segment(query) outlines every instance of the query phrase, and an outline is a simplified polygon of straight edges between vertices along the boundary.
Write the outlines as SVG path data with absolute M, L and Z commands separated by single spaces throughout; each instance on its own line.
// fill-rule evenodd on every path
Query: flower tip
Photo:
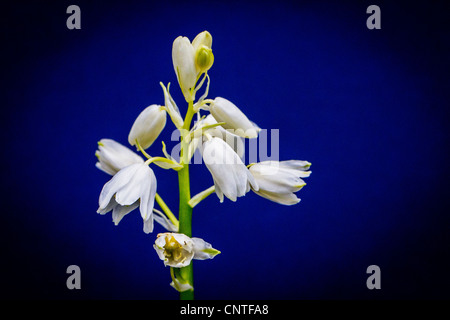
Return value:
M 199 45 L 204 45 L 210 48 L 212 47 L 212 36 L 207 30 L 200 32 L 194 39 L 192 42 L 193 46 L 196 47 L 201 46 Z
M 201 251 L 207 254 L 212 256 L 210 257 L 212 258 L 216 256 L 216 255 L 221 254 L 221 251 L 218 250 L 213 248 L 208 248 Z

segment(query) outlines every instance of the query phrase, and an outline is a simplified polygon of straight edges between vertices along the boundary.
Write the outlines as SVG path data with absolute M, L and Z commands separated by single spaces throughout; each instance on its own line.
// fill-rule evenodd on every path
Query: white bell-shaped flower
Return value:
M 154 247 L 160 259 L 164 261 L 164 265 L 179 268 L 184 267 L 190 264 L 192 259 L 204 260 L 214 258 L 220 251 L 213 249 L 211 245 L 200 238 L 192 238 L 180 233 L 161 233 L 157 235 Z
M 236 201 L 238 197 L 244 196 L 249 191 L 251 186 L 254 190 L 258 190 L 258 184 L 248 169 L 233 149 L 224 141 L 220 138 L 216 137 L 209 137 L 207 141 L 204 142 L 200 149 L 205 163 L 213 178 L 215 187 L 215 191 L 221 202 L 223 203 L 224 195 L 232 201 Z
M 292 160 L 288 161 L 266 161 L 254 164 L 250 166 L 249 170 L 258 184 L 259 190 L 252 189 L 256 194 L 275 202 L 286 205 L 292 205 L 296 204 L 301 200 L 294 194 L 307 184 L 300 178 L 310 177 L 311 171 L 308 171 L 311 165 L 308 161 Z
M 98 143 L 99 148 L 95 154 L 98 159 L 96 166 L 99 169 L 111 175 L 115 174 L 123 168 L 132 164 L 139 163 L 144 163 L 144 160 L 137 154 L 121 144 L 111 139 L 101 139 Z
M 153 210 L 155 197 L 157 186 L 157 181 L 152 169 L 145 164 L 133 164 L 124 168 L 114 175 L 112 179 L 104 185 L 99 198 L 99 206 L 98 213 L 103 214 L 113 210 L 113 219 L 116 224 L 121 220 L 123 216 L 139 206 L 141 215 L 144 222 L 144 232 L 149 233 L 153 231 Z
M 245 138 L 257 138 L 260 128 L 250 121 L 244 113 L 236 106 L 231 102 L 225 98 L 217 97 L 210 105 L 209 109 L 214 118 L 219 122 L 223 122 L 226 123 L 222 126 L 226 129 L 233 129 L 235 134 Z
M 166 113 L 165 108 L 159 105 L 151 105 L 143 110 L 136 119 L 130 131 L 128 138 L 128 142 L 132 145 L 136 145 L 136 140 L 143 149 L 150 147 L 160 134 L 164 128 L 166 123 Z

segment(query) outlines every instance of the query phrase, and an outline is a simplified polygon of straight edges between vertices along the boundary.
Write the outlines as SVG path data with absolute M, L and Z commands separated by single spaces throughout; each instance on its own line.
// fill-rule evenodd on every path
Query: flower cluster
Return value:
M 125 215 L 138 208 L 143 220 L 143 229 L 146 234 L 154 231 L 154 220 L 169 232 L 158 234 L 154 247 L 159 258 L 163 261 L 165 266 L 171 267 L 172 286 L 179 291 L 193 290 L 192 283 L 175 273 L 172 268 L 183 268 L 189 265 L 193 259 L 205 260 L 214 258 L 220 252 L 202 239 L 188 236 L 180 231 L 181 218 L 178 220 L 157 192 L 157 178 L 149 165 L 153 164 L 165 169 L 180 171 L 188 165 L 195 151 L 199 150 L 205 164 L 212 176 L 213 186 L 191 198 L 187 204 L 192 208 L 215 191 L 221 203 L 225 198 L 234 201 L 252 191 L 259 196 L 284 205 L 293 205 L 301 200 L 294 194 L 306 184 L 302 179 L 310 175 L 310 162 L 297 160 L 281 161 L 266 161 L 245 165 L 242 159 L 244 139 L 256 139 L 261 129 L 253 122 L 232 102 L 224 98 L 207 99 L 210 81 L 208 70 L 213 66 L 212 37 L 209 32 L 205 31 L 197 35 L 192 42 L 186 37 L 177 37 L 173 43 L 172 52 L 173 65 L 179 86 L 188 105 L 188 109 L 184 118 L 170 93 L 170 83 L 166 86 L 160 82 L 164 97 L 164 105 L 153 104 L 144 109 L 137 117 L 130 130 L 128 138 L 129 145 L 136 147 L 146 159 L 116 141 L 109 139 L 103 139 L 98 142 L 97 159 L 96 167 L 113 177 L 106 183 L 100 193 L 98 213 L 105 214 L 111 211 L 113 222 L 117 225 Z M 169 155 L 163 141 L 162 156 L 152 157 L 145 151 L 152 146 L 166 125 L 167 113 L 181 135 L 181 151 L 179 157 Z M 196 94 L 207 82 L 202 96 L 196 100 Z M 191 126 L 193 115 L 197 115 L 197 121 Z M 161 210 L 155 208 L 156 200 Z M 202 116 L 202 112 L 210 113 Z

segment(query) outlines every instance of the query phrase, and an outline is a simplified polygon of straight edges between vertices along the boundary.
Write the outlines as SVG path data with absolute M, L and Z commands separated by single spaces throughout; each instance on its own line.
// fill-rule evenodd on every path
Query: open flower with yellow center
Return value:
M 200 238 L 192 238 L 180 233 L 161 233 L 157 235 L 154 247 L 160 259 L 164 261 L 164 265 L 179 268 L 189 265 L 192 259 L 204 260 L 213 258 L 221 252 L 211 247 L 211 245 Z

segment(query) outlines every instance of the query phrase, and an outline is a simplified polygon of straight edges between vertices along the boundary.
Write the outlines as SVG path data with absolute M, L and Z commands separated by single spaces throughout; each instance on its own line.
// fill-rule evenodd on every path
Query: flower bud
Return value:
M 172 57 L 174 69 L 181 89 L 186 100 L 187 101 L 193 101 L 195 96 L 191 90 L 193 90 L 195 86 L 197 78 L 197 75 L 195 63 L 195 49 L 192 45 L 188 38 L 180 36 L 174 40 L 172 50 Z
M 148 148 L 157 138 L 165 126 L 166 122 L 166 111 L 159 105 L 151 105 L 142 111 L 136 119 L 130 131 L 128 139 L 130 145 L 136 145 L 136 139 L 140 146 L 144 149 Z
M 216 97 L 210 107 L 210 112 L 217 122 L 226 122 L 221 126 L 226 129 L 230 129 L 234 130 L 234 134 L 244 138 L 257 138 L 258 134 L 260 130 L 255 124 L 251 122 L 243 112 L 236 106 L 228 100 L 220 97 Z
M 211 49 L 212 45 L 212 38 L 211 34 L 207 31 L 203 31 L 196 36 L 192 42 L 192 46 L 194 47 L 195 51 L 195 64 L 197 73 L 200 74 L 205 72 L 209 70 L 213 64 L 214 60 L 214 56 Z
M 212 49 L 207 47 L 207 46 L 202 45 L 197 51 L 196 53 L 195 60 L 196 69 L 198 73 L 203 73 L 209 70 L 213 64 L 214 60 L 214 56 L 212 52 Z

